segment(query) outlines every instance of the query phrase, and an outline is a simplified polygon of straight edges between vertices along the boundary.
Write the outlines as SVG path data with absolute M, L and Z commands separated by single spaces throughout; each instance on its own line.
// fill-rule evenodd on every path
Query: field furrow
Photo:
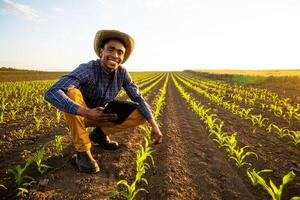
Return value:
M 147 179 L 152 183 L 149 189 L 149 193 L 144 196 L 145 199 L 255 199 L 249 192 L 244 184 L 235 171 L 230 165 L 224 155 L 208 137 L 207 131 L 204 125 L 190 109 L 181 109 L 187 106 L 186 102 L 182 99 L 179 93 L 175 89 L 174 83 L 170 81 L 167 94 L 166 101 L 167 106 L 162 121 L 164 125 L 162 129 L 164 133 L 164 145 L 158 146 L 154 156 L 158 159 L 154 168 L 148 171 Z

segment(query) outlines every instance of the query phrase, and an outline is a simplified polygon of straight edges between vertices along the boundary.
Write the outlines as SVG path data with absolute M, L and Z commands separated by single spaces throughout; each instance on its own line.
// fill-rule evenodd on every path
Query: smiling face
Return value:
M 114 39 L 110 39 L 104 46 L 105 47 L 101 48 L 100 53 L 101 63 L 105 70 L 106 71 L 109 73 L 117 69 L 121 64 L 124 58 L 125 52 L 125 46 L 118 40 Z

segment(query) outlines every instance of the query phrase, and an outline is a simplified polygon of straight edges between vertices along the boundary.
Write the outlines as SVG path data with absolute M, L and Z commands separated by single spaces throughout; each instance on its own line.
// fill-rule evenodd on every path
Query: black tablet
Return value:
M 114 122 L 118 124 L 120 124 L 125 121 L 130 114 L 139 106 L 139 104 L 135 102 L 125 101 L 117 100 L 113 100 L 107 104 L 103 112 L 104 113 L 110 113 L 117 114 L 117 119 L 112 122 Z

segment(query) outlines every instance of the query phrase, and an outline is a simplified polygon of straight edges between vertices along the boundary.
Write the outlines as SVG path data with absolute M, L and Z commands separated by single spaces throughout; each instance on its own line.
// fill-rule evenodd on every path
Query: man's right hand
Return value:
M 104 107 L 98 107 L 90 109 L 89 108 L 79 107 L 78 111 L 77 109 L 77 114 L 78 114 L 89 119 L 100 122 L 110 122 L 118 118 L 116 114 L 108 113 L 103 113 Z

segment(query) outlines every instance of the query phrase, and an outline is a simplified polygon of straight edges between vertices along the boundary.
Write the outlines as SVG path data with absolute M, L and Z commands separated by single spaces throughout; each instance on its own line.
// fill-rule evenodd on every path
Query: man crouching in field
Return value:
M 149 108 L 149 106 L 145 101 L 136 85 L 132 80 L 127 70 L 121 66 L 129 57 L 134 47 L 134 42 L 131 36 L 125 33 L 114 30 L 101 30 L 96 33 L 94 44 L 94 48 L 96 53 L 100 59 L 79 65 L 76 69 L 56 82 L 45 94 L 45 100 L 51 103 L 57 108 L 65 113 L 65 118 L 71 132 L 73 142 L 77 152 L 76 164 L 80 172 L 95 173 L 100 170 L 98 165 L 91 153 L 91 142 L 98 143 L 100 147 L 109 150 L 115 150 L 119 147 L 118 143 L 109 139 L 108 135 L 130 128 L 135 127 L 148 121 L 152 127 L 152 132 L 155 144 L 161 142 L 162 134 Z M 111 121 L 116 120 L 116 114 L 103 113 L 105 105 L 116 97 L 122 86 L 132 101 L 139 103 L 138 107 L 122 124 L 116 124 Z M 90 133 L 87 132 L 86 127 L 97 127 Z

